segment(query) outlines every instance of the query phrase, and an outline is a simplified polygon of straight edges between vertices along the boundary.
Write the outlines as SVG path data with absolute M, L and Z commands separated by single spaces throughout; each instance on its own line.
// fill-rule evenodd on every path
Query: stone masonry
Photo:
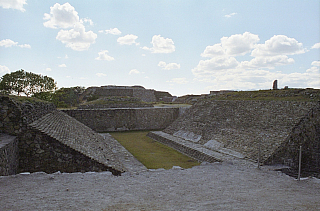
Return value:
M 179 115 L 180 109 L 178 108 L 115 108 L 111 109 L 85 109 L 65 110 L 61 110 L 86 125 L 92 129 L 98 132 L 116 131 L 139 130 L 156 130 L 163 129 L 170 125 Z
M 256 162 L 258 158 L 259 146 L 259 141 L 261 145 L 261 162 L 272 164 L 285 164 L 296 169 L 297 166 L 299 146 L 302 145 L 304 152 L 304 167 L 308 168 L 312 171 L 319 171 L 320 152 L 319 145 L 320 138 L 319 109 L 320 107 L 319 102 L 259 101 L 218 101 L 202 100 L 189 109 L 173 123 L 163 131 L 165 134 L 182 139 L 190 143 L 197 144 L 214 151 L 228 155 L 242 155 L 245 159 Z

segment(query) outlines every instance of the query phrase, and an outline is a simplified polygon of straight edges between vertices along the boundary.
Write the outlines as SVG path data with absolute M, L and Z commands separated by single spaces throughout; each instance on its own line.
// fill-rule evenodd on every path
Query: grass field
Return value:
M 157 169 L 159 168 L 170 169 L 174 166 L 179 166 L 183 168 L 190 168 L 200 164 L 199 162 L 189 157 L 184 155 L 177 151 L 171 148 L 157 142 L 146 136 L 149 131 L 131 131 L 129 132 L 111 132 L 110 134 L 121 144 L 134 156 L 143 164 L 149 169 Z

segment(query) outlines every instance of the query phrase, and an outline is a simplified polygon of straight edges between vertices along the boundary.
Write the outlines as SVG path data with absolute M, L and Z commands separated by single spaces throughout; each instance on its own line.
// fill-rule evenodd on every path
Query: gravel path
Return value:
M 0 177 L 0 210 L 320 210 L 320 180 L 314 178 L 298 181 L 282 173 L 258 169 L 236 164 L 220 163 L 202 165 L 183 170 L 179 169 L 146 171 L 139 173 L 127 173 L 118 177 L 110 175 L 109 172 L 94 173 L 50 174 L 38 173 Z

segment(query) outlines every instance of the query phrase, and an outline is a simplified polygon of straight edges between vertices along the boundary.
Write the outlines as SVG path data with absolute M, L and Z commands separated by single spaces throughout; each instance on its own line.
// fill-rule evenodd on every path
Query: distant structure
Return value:
M 145 102 L 154 102 L 164 100 L 162 101 L 172 102 L 175 98 L 168 92 L 158 91 L 151 89 L 145 89 L 144 87 L 140 86 L 123 86 L 107 85 L 109 86 L 93 87 L 88 87 L 84 93 L 80 96 L 81 100 L 85 99 L 92 96 L 103 97 L 117 97 L 123 96 L 134 97 L 140 99 Z
M 274 80 L 273 85 L 273 90 L 277 90 L 278 88 L 278 81 L 276 80 Z

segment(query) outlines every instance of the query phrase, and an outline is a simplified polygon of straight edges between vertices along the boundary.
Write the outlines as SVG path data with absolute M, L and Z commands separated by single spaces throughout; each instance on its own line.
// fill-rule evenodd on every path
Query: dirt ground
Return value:
M 23 174 L 0 177 L 0 210 L 122 210 L 320 210 L 320 180 L 315 178 L 304 178 L 300 181 L 281 173 L 265 169 L 261 170 L 251 167 L 227 163 L 216 163 L 212 164 L 206 164 L 183 170 L 179 169 L 145 171 L 137 174 L 129 173 L 117 177 L 111 175 L 107 172 L 95 173 L 77 173 L 67 174 L 63 173 L 47 174 L 43 173 Z

